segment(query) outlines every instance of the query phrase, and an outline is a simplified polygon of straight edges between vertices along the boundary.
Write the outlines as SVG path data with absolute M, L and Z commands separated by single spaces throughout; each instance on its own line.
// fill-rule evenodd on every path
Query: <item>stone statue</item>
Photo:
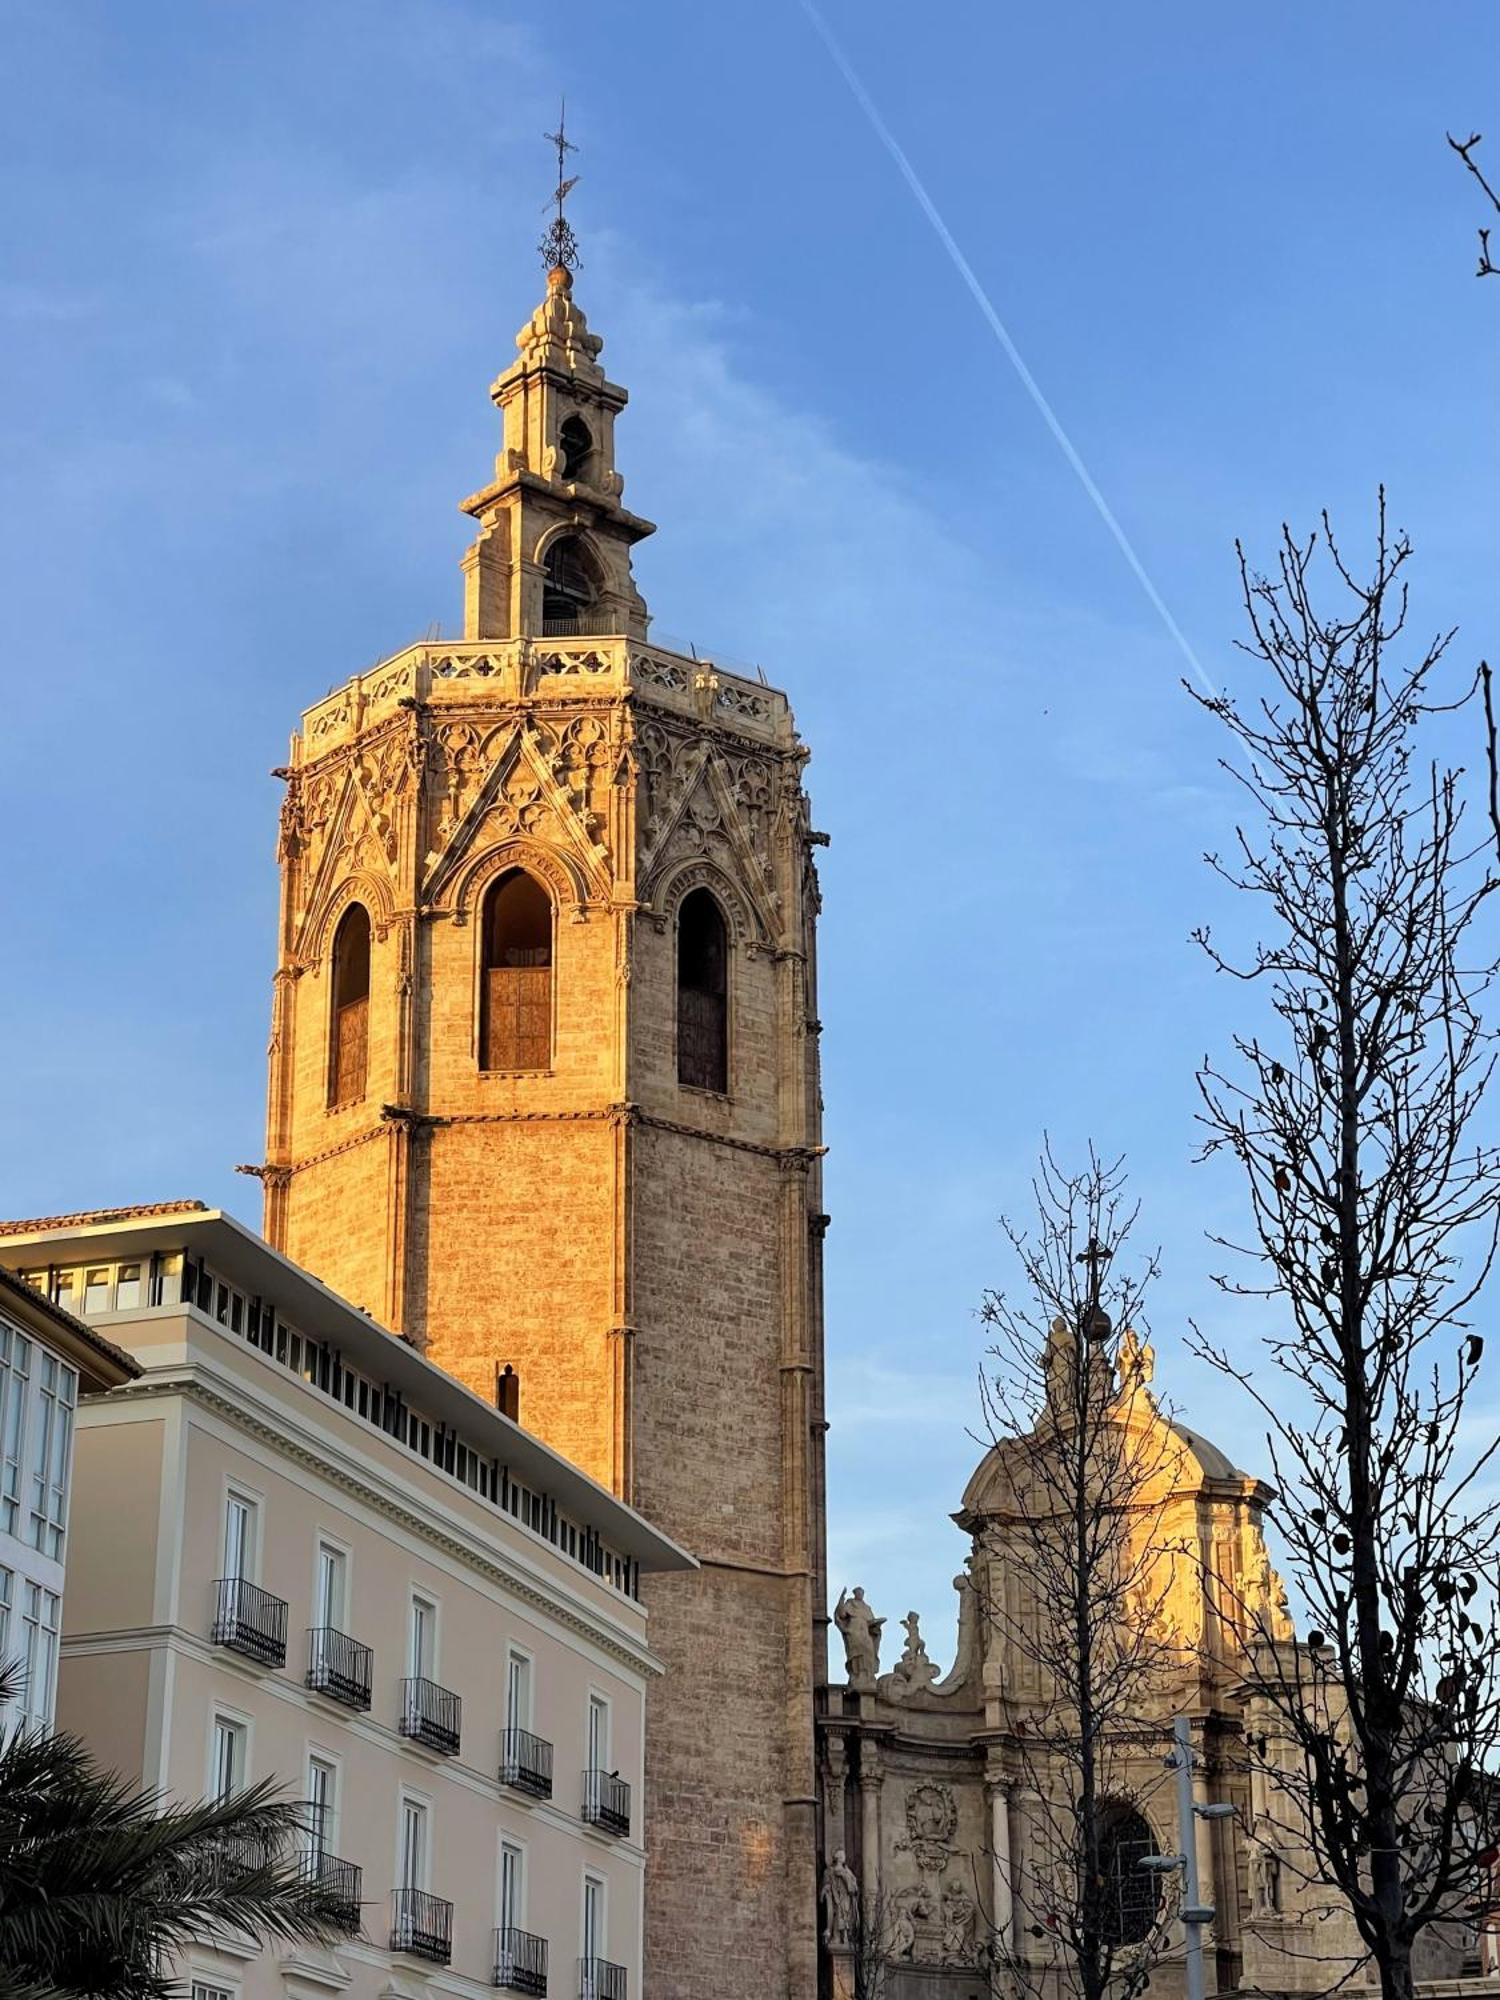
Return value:
M 1252 1853 L 1251 1869 L 1253 1905 L 1257 1913 L 1264 1915 L 1278 1915 L 1281 1910 L 1281 1862 L 1278 1850 L 1260 1837 Z
M 953 1884 L 942 1890 L 942 1955 L 946 1963 L 967 1964 L 974 1958 L 977 1907 L 973 1899 L 961 1885 Z
M 832 1863 L 825 1870 L 820 1895 L 824 1911 L 824 1939 L 829 1946 L 847 1948 L 855 1944 L 859 1913 L 859 1889 L 857 1879 L 848 1865 L 843 1847 L 836 1850 Z
M 1073 1391 L 1073 1375 L 1076 1364 L 1077 1346 L 1076 1339 L 1066 1320 L 1059 1316 L 1052 1320 L 1043 1358 L 1043 1368 L 1047 1401 L 1055 1409 L 1066 1409 L 1071 1403 Z
M 855 1689 L 872 1690 L 879 1671 L 879 1639 L 885 1620 L 875 1616 L 866 1601 L 862 1587 L 855 1586 L 852 1595 L 842 1590 L 832 1617 L 844 1640 L 848 1686 Z
M 890 1677 L 890 1695 L 895 1699 L 926 1690 L 938 1678 L 938 1669 L 930 1659 L 919 1630 L 919 1615 L 913 1610 L 901 1621 L 907 1636 L 904 1651 Z
M 934 1912 L 927 1889 L 920 1885 L 900 1892 L 894 1902 L 890 1937 L 889 1954 L 892 1959 L 914 1961 L 918 1959 L 918 1924 L 925 1925 Z M 921 1957 L 929 1959 L 930 1953 L 924 1950 Z
M 1154 1349 L 1148 1344 L 1141 1342 L 1133 1329 L 1127 1328 L 1119 1342 L 1117 1365 L 1121 1393 L 1127 1395 L 1150 1384 L 1153 1378 L 1155 1361 Z

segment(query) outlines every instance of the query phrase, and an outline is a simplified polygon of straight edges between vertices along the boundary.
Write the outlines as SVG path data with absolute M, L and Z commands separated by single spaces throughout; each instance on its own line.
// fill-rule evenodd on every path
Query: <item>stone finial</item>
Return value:
M 572 275 L 566 268 L 558 265 L 548 272 L 546 297 L 516 337 L 522 366 L 533 368 L 548 366 L 592 383 L 602 383 L 605 377 L 597 359 L 603 348 L 603 339 L 589 330 L 587 320 L 572 296 Z

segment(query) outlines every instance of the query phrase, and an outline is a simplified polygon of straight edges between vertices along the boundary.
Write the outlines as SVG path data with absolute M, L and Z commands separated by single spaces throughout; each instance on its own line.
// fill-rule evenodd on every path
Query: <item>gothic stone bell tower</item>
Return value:
M 820 1125 L 814 949 L 818 896 L 800 742 L 784 695 L 650 644 L 630 551 L 652 526 L 623 508 L 613 432 L 626 393 L 606 379 L 566 268 L 557 268 L 492 395 L 505 424 L 494 481 L 462 504 L 479 528 L 465 559 L 465 638 L 402 651 L 308 710 L 284 777 L 281 934 L 270 1064 L 265 1230 L 273 1243 L 406 1336 L 485 1398 L 518 1388 L 520 1419 L 692 1549 L 702 1569 L 650 1589 L 651 1637 L 667 1671 L 652 1696 L 647 1778 L 647 1983 L 650 2000 L 811 2000 L 816 1984 L 813 1699 L 822 1674 L 824 1564 Z

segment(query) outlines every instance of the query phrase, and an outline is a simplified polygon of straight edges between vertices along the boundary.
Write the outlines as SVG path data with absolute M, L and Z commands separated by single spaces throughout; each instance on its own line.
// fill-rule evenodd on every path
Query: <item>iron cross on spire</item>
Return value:
M 580 263 L 577 237 L 565 214 L 565 199 L 578 183 L 578 176 L 566 177 L 566 156 L 578 149 L 565 135 L 565 99 L 560 106 L 559 126 L 556 132 L 544 136 L 557 152 L 557 187 L 544 212 L 549 212 L 555 207 L 555 214 L 539 246 L 540 252 L 548 269 L 576 270 Z

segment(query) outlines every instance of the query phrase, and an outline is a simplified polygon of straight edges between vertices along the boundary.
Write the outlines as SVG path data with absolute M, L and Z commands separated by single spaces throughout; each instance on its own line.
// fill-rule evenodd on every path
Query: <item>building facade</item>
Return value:
M 613 429 L 624 404 L 560 267 L 492 393 L 504 423 L 494 480 L 462 504 L 479 530 L 465 560 L 464 640 L 409 647 L 309 709 L 291 746 L 281 833 L 282 902 L 263 1179 L 267 1238 L 392 1326 L 479 1396 L 517 1398 L 522 1423 L 695 1551 L 696 1573 L 645 1581 L 664 1678 L 653 1686 L 647 1758 L 647 1959 L 653 2000 L 812 1995 L 816 1979 L 813 1705 L 824 1662 L 823 1379 L 815 843 L 801 777 L 807 756 L 782 693 L 651 643 L 630 552 L 652 525 L 623 508 Z
M 0 1734 L 17 1725 L 48 1728 L 53 1724 L 71 1506 L 75 1414 L 80 1396 L 120 1386 L 140 1372 L 130 1356 L 86 1326 L 68 1306 L 81 1304 L 82 1291 L 47 1299 L 0 1267 L 0 1662 L 14 1663 L 21 1675 L 18 1696 L 0 1709 Z
M 58 1713 L 106 1766 L 182 1800 L 223 1795 L 268 1777 L 311 1806 L 305 1857 L 348 1904 L 348 1937 L 330 1949 L 243 1951 L 231 1940 L 205 1941 L 178 1970 L 198 2000 L 512 1992 L 634 2000 L 642 1993 L 643 1820 L 641 1802 L 646 1684 L 658 1673 L 639 1592 L 642 1575 L 690 1568 L 691 1559 L 587 1477 L 224 1214 L 190 1205 L 5 1228 L 0 1251 L 44 1297 L 83 1287 L 91 1322 L 134 1356 L 138 1378 L 81 1406 Z
M 1057 1320 L 1048 1349 L 1048 1398 L 1029 1434 L 1001 1439 L 975 1469 L 954 1519 L 972 1540 L 957 1589 L 957 1657 L 946 1676 L 928 1656 L 915 1613 L 904 1619 L 905 1645 L 882 1673 L 883 1624 L 860 1590 L 835 1607 L 846 1645 L 846 1685 L 829 1690 L 819 1733 L 828 1859 L 823 1880 L 825 1981 L 833 2000 L 1062 2000 L 1082 1989 L 1063 1938 L 1075 1920 L 1080 1788 L 1069 1607 L 1041 1601 L 1068 1552 L 1073 1524 L 1046 1525 L 1068 1482 L 1055 1476 L 1066 1415 L 1053 1404 L 1053 1370 L 1076 1370 L 1076 1343 Z M 1088 1355 L 1090 1422 L 1113 1438 L 1091 1454 L 1096 1467 L 1123 1470 L 1107 1501 L 1127 1527 L 1092 1526 L 1098 1558 L 1128 1580 L 1115 1605 L 1121 1636 L 1096 1619 L 1097 1760 L 1101 1934 L 1114 1953 L 1117 1988 L 1179 2000 L 1187 1991 L 1181 1884 L 1174 1719 L 1190 1723 L 1193 1830 L 1201 1902 L 1214 1913 L 1204 1938 L 1204 1991 L 1211 1994 L 1309 1995 L 1368 1990 L 1376 1982 L 1347 1905 L 1322 1877 L 1300 1804 L 1292 1750 L 1265 1697 L 1251 1692 L 1257 1652 L 1272 1654 L 1288 1673 L 1299 1652 L 1283 1586 L 1270 1563 L 1262 1524 L 1271 1489 L 1161 1407 L 1150 1387 L 1155 1357 L 1129 1334 Z M 1433 1929 L 1419 1944 L 1418 1973 L 1431 1997 L 1470 1990 L 1450 1983 L 1480 1970 L 1480 1939 L 1473 1924 Z

